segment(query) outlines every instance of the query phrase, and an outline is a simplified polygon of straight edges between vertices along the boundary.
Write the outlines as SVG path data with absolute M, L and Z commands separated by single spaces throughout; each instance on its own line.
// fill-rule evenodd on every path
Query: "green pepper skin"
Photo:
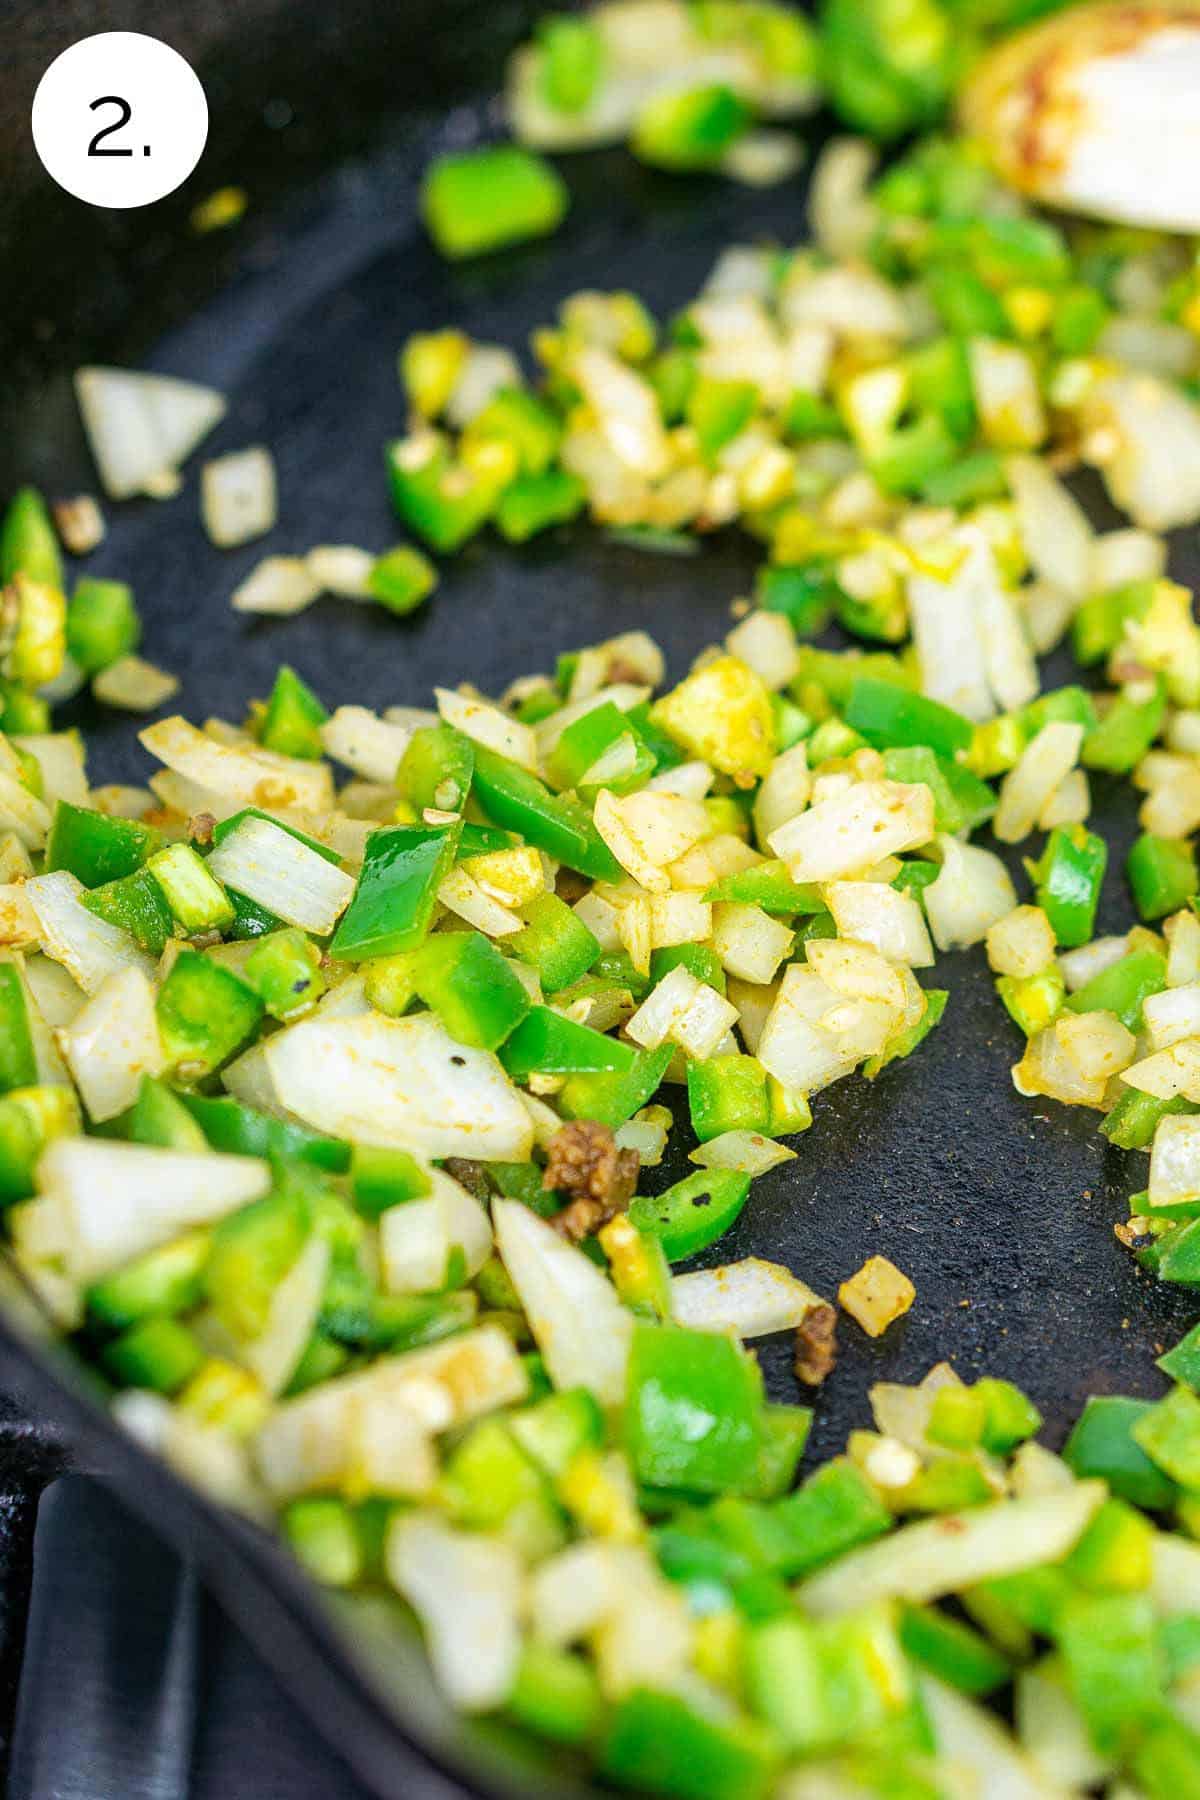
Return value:
M 384 827 L 369 835 L 356 890 L 330 944 L 330 955 L 339 960 L 360 961 L 411 949 L 422 943 L 429 930 L 438 888 L 453 864 L 458 841 L 458 826 L 420 827 Z
M 597 832 L 587 811 L 568 795 L 555 795 L 534 775 L 492 751 L 476 745 L 473 792 L 490 818 L 499 826 L 519 833 L 527 841 L 592 880 L 621 880 L 620 865 Z
M 680 1181 L 655 1198 L 637 1197 L 630 1207 L 630 1220 L 638 1229 L 659 1237 L 669 1261 L 675 1262 L 695 1254 L 717 1240 L 736 1221 L 748 1198 L 751 1178 L 737 1170 L 703 1169 Z

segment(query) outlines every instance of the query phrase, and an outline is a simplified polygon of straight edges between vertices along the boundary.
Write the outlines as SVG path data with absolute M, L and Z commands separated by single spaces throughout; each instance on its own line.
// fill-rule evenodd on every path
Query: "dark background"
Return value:
M 574 211 L 557 239 L 454 270 L 437 260 L 414 221 L 415 180 L 431 152 L 495 129 L 494 87 L 502 54 L 529 24 L 521 6 L 227 3 L 174 8 L 144 1 L 102 9 L 77 4 L 4 7 L 6 80 L 0 93 L 0 495 L 29 478 L 56 496 L 96 487 L 75 415 L 68 374 L 83 359 L 128 363 L 212 382 L 230 396 L 230 414 L 201 455 L 265 442 L 279 466 L 280 520 L 269 538 L 231 553 L 214 550 L 199 526 L 195 466 L 175 501 L 107 507 L 111 534 L 88 568 L 132 580 L 147 624 L 145 654 L 184 677 L 183 709 L 238 718 L 285 658 L 331 703 L 425 703 L 431 685 L 468 679 L 493 692 L 567 648 L 642 624 L 663 642 L 673 676 L 729 625 L 728 603 L 752 581 L 753 547 L 730 533 L 695 558 L 654 557 L 581 527 L 519 550 L 481 541 L 447 567 L 436 598 L 411 622 L 327 599 L 294 621 L 253 622 L 233 615 L 227 597 L 263 554 L 343 541 L 382 550 L 393 541 L 380 446 L 404 427 L 394 354 L 409 331 L 449 322 L 517 347 L 576 288 L 632 286 L 664 316 L 693 293 L 724 242 L 802 236 L 803 183 L 763 193 L 639 170 L 618 150 L 568 160 Z M 320 1614 L 248 1533 L 229 1534 L 11 1351 L 0 1377 L 34 1399 L 1 1422 L 0 1704 L 19 1689 L 10 1792 L 14 1798 L 354 1794 L 349 1777 L 196 1581 L 199 1566 L 291 1693 L 378 1792 L 447 1793 L 464 1756 L 486 1786 L 509 1767 L 488 1734 L 463 1734 L 416 1700 L 417 1674 L 403 1661 L 408 1728 L 403 1742 L 328 1647 Z M 1111 1235 L 1129 1193 L 1144 1185 L 1144 1159 L 1109 1151 L 1090 1112 L 1019 1099 L 1008 1076 L 1020 1048 L 977 952 L 940 959 L 931 980 L 953 990 L 945 1022 L 915 1057 L 870 1086 L 855 1077 L 820 1097 L 797 1160 L 757 1184 L 743 1219 L 707 1260 L 760 1254 L 786 1263 L 826 1294 L 875 1251 L 892 1257 L 918 1284 L 914 1311 L 876 1344 L 845 1323 L 840 1368 L 819 1399 L 810 1456 L 832 1453 L 866 1416 L 870 1381 L 916 1379 L 944 1356 L 968 1379 L 986 1370 L 1021 1381 L 1041 1405 L 1056 1444 L 1089 1391 L 1160 1392 L 1151 1358 L 1190 1324 L 1191 1302 L 1143 1278 Z M 175 195 L 141 212 L 101 214 L 57 190 L 34 159 L 27 123 L 35 83 L 58 50 L 94 29 L 149 29 L 191 58 L 208 90 L 212 133 L 202 165 Z M 1132 796 L 1118 783 L 1096 779 L 1094 821 L 1113 847 L 1099 929 L 1126 929 L 1132 918 L 1120 868 L 1135 828 Z M 63 715 L 89 732 L 94 780 L 144 778 L 135 722 L 104 717 L 82 700 Z M 235 229 L 197 239 L 187 221 L 197 201 L 230 182 L 247 189 L 250 210 Z M 67 1463 L 82 1473 L 53 1488 L 38 1526 L 28 1638 L 24 1610 L 37 1489 Z M 787 1342 L 766 1342 L 761 1356 L 776 1397 L 798 1399 Z M 107 1472 L 142 1517 L 136 1523 L 86 1476 Z M 1195 532 L 1176 544 L 1175 574 L 1196 573 Z M 662 1186 L 685 1169 L 683 1148 L 651 1179 Z M 1113 523 L 1095 486 L 1085 487 L 1095 518 Z M 188 1552 L 183 1566 L 158 1542 L 158 1529 Z M 554 1779 L 528 1770 L 516 1780 L 524 1792 Z M 1065 657 L 1050 665 L 1046 686 L 1070 677 Z

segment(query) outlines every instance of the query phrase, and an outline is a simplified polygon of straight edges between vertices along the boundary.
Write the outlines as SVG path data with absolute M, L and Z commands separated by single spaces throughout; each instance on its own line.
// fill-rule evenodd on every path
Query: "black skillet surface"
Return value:
M 133 581 L 147 624 L 146 653 L 183 677 L 185 711 L 238 718 L 286 658 L 332 703 L 425 703 L 431 686 L 469 679 L 492 693 L 566 649 L 642 624 L 663 643 L 673 676 L 729 625 L 729 601 L 749 589 L 754 552 L 731 534 L 692 558 L 661 557 L 617 545 L 585 526 L 519 551 L 483 541 L 446 566 L 436 599 L 411 622 L 332 600 L 289 622 L 248 622 L 229 611 L 229 592 L 263 554 L 340 541 L 381 549 L 393 541 L 380 448 L 404 424 L 394 353 L 409 331 L 447 322 L 515 347 L 576 288 L 631 286 L 662 316 L 685 302 L 725 242 L 801 236 L 802 187 L 763 193 L 648 174 L 616 151 L 569 160 L 573 215 L 557 239 L 455 271 L 438 261 L 413 221 L 414 179 L 430 153 L 488 130 L 488 107 L 457 103 L 520 25 L 519 14 L 440 14 L 441 34 L 416 10 L 383 26 L 372 8 L 338 15 L 323 100 L 294 38 L 260 37 L 257 65 L 199 61 L 215 110 L 210 156 L 166 211 L 99 220 L 44 182 L 26 229 L 62 246 L 56 283 L 37 259 L 34 298 L 11 295 L 5 318 L 18 321 L 0 443 L 0 492 L 29 477 L 56 494 L 94 486 L 67 391 L 66 372 L 82 356 L 125 360 L 214 383 L 230 396 L 230 414 L 203 453 L 268 443 L 278 463 L 281 519 L 270 538 L 230 554 L 211 548 L 199 525 L 194 471 L 176 500 L 112 508 L 110 537 L 87 567 Z M 797 1159 L 756 1184 L 748 1211 L 708 1260 L 759 1254 L 785 1263 L 828 1294 L 872 1252 L 890 1255 L 918 1285 L 914 1311 L 877 1344 L 846 1323 L 838 1372 L 820 1396 L 810 1454 L 830 1454 L 866 1416 L 866 1387 L 881 1378 L 911 1381 L 944 1356 L 968 1379 L 986 1370 L 1018 1379 L 1038 1400 L 1057 1443 L 1089 1392 L 1159 1392 L 1151 1358 L 1189 1323 L 1190 1302 L 1141 1277 L 1111 1235 L 1128 1193 L 1143 1185 L 1144 1161 L 1106 1149 L 1089 1112 L 1020 1100 L 1008 1077 L 1019 1048 L 978 953 L 941 958 L 933 980 L 953 991 L 945 1022 L 916 1056 L 869 1086 L 856 1077 L 819 1096 Z M 12 1382 L 66 1422 L 68 1439 L 173 1541 L 186 1546 L 282 1681 L 376 1793 L 452 1793 L 455 1775 L 491 1792 L 514 1779 L 508 1750 L 490 1730 L 457 1727 L 429 1701 L 407 1647 L 387 1651 L 409 1725 L 398 1733 L 361 1689 L 303 1588 L 251 1532 L 223 1524 L 49 1381 L 41 1367 L 12 1346 Z M 1125 929 L 1131 917 L 1119 869 L 1134 829 L 1132 797 L 1117 783 L 1096 781 L 1094 819 L 1114 851 L 1099 929 Z M 137 779 L 147 770 L 131 725 L 83 704 L 70 717 L 88 732 L 96 780 Z M 239 179 L 253 196 L 247 223 L 218 242 L 171 241 L 190 205 L 225 180 Z M 796 1399 L 786 1342 L 766 1342 L 761 1355 L 774 1395 Z M 79 1492 L 56 1501 L 48 1541 L 69 1543 Z M 385 51 L 409 104 L 379 107 L 380 58 Z M 517 1765 L 517 1790 L 561 1791 L 562 1774 Z M 22 1430 L 6 1461 L 15 1479 L 46 1436 Z M 1200 579 L 1195 533 L 1175 547 L 1174 573 Z M 682 1172 L 685 1145 L 651 1180 L 664 1185 Z M 1046 686 L 1072 677 L 1065 657 L 1046 670 Z M 1085 489 L 1096 519 L 1111 523 L 1097 489 Z M 295 131 L 295 174 L 280 146 Z

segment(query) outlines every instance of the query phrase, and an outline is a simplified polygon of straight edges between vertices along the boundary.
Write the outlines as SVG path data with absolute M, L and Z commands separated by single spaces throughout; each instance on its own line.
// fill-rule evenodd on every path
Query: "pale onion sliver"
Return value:
M 288 924 L 320 937 L 329 936 L 354 893 L 354 879 L 273 821 L 251 816 L 233 829 L 211 853 L 207 865 L 216 879 L 252 900 Z

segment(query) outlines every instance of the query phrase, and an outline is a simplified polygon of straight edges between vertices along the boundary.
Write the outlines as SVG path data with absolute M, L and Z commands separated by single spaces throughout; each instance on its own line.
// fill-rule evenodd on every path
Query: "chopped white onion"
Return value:
M 156 1016 L 154 991 L 143 969 L 131 966 L 109 976 L 71 1022 L 60 1031 L 60 1045 L 89 1116 L 96 1124 L 117 1116 L 135 1102 L 144 1075 L 157 1076 L 165 1064 Z
M 200 476 L 202 521 L 210 540 L 218 547 L 226 548 L 238 546 L 266 533 L 275 525 L 277 513 L 276 478 L 274 461 L 268 449 L 256 446 L 239 452 L 228 453 L 203 465 Z
M 23 895 L 35 916 L 42 947 L 48 956 L 64 965 L 77 984 L 89 995 L 96 993 L 109 976 L 127 969 L 138 969 L 149 979 L 156 974 L 155 960 L 142 951 L 128 934 L 88 911 L 79 901 L 84 887 L 70 871 L 59 870 L 32 878 L 24 884 Z
M 520 1202 L 495 1199 L 492 1211 L 498 1249 L 517 1292 L 555 1388 L 587 1387 L 605 1407 L 624 1403 L 625 1374 L 634 1320 L 603 1273 L 587 1257 Z
M 137 655 L 128 654 L 117 659 L 93 677 L 91 686 L 94 697 L 103 704 L 134 712 L 148 712 L 156 710 L 176 694 L 180 686 L 179 678 Z
M 385 1289 L 392 1293 L 427 1293 L 442 1290 L 451 1274 L 451 1261 L 456 1251 L 461 1254 L 463 1271 L 458 1285 L 474 1279 L 492 1251 L 492 1230 L 486 1214 L 475 1197 L 444 1171 L 434 1168 L 428 1171 L 431 1193 L 388 1208 L 380 1217 L 380 1255 Z
M 273 821 L 253 816 L 244 819 L 212 852 L 207 863 L 213 876 L 289 924 L 320 937 L 329 935 L 354 894 L 354 879 Z
M 681 1324 L 694 1329 L 733 1333 L 744 1339 L 796 1328 L 811 1311 L 822 1304 L 821 1297 L 783 1266 L 755 1257 L 728 1265 L 672 1278 L 673 1317 Z
M 162 491 L 161 477 L 171 476 L 226 413 L 225 398 L 215 390 L 175 378 L 103 367 L 84 367 L 75 373 L 75 391 L 89 442 L 105 491 L 115 499 Z
M 523 1572 L 518 1553 L 500 1537 L 455 1530 L 432 1513 L 399 1514 L 389 1529 L 384 1552 L 389 1579 L 420 1617 L 435 1677 L 450 1702 L 466 1712 L 491 1710 L 503 1705 L 511 1692 L 520 1660 Z
M 304 557 L 275 555 L 263 559 L 234 591 L 230 601 L 233 609 L 240 612 L 273 616 L 294 616 L 315 602 L 321 589 Z

